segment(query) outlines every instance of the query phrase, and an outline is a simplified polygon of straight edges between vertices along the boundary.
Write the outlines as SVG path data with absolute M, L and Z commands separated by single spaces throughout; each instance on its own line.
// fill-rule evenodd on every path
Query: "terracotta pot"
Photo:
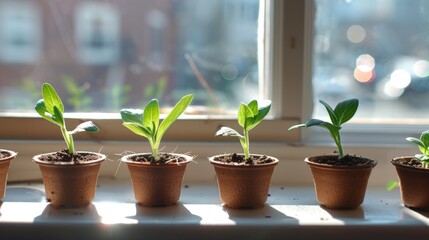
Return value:
M 46 199 L 54 208 L 67 207 L 82 207 L 88 205 L 93 200 L 95 196 L 98 176 L 101 163 L 106 159 L 105 155 L 97 153 L 78 151 L 81 153 L 94 154 L 99 156 L 98 160 L 88 161 L 81 164 L 77 164 L 70 162 L 54 163 L 40 160 L 41 153 L 33 157 L 33 161 L 38 164 L 41 172 L 45 189 Z M 54 154 L 54 152 L 50 153 L 44 153 L 47 154 Z
M 10 156 L 0 159 L 0 199 L 3 199 L 5 195 L 6 191 L 7 180 L 10 163 L 10 161 L 16 157 L 17 153 L 13 151 L 2 149 L 0 149 L 0 152 L 7 152 L 9 155 Z
M 363 203 L 365 195 L 369 177 L 373 168 L 377 164 L 374 159 L 375 164 L 370 166 L 360 166 L 356 167 L 344 166 L 334 166 L 325 164 L 321 164 L 310 161 L 323 156 L 314 156 L 305 159 L 304 161 L 310 166 L 313 178 L 317 201 L 323 206 L 330 209 L 353 209 L 358 207 Z M 332 155 L 332 157 L 337 157 L 337 155 Z
M 399 182 L 401 196 L 404 206 L 414 209 L 419 210 L 429 210 L 429 169 L 418 168 L 410 166 L 401 165 L 397 160 L 404 160 L 408 161 L 414 158 L 413 156 L 404 156 L 402 157 L 392 158 L 391 163 L 395 166 Z
M 181 191 L 182 183 L 187 164 L 193 160 L 193 157 L 183 154 L 169 153 L 186 159 L 186 161 L 179 164 L 172 162 L 166 165 L 152 165 L 149 163 L 132 161 L 130 158 L 138 155 L 152 155 L 149 153 L 138 153 L 134 154 L 130 154 L 122 157 L 121 160 L 127 164 L 131 178 L 132 185 L 136 201 L 143 206 L 150 207 L 175 205 L 174 204 L 179 200 Z
M 273 157 L 268 156 L 274 160 L 272 163 L 257 165 L 233 165 L 214 161 L 214 158 L 225 155 L 226 154 L 218 155 L 209 157 L 209 161 L 214 167 L 216 175 L 220 198 L 224 205 L 225 206 L 231 208 L 258 208 L 263 207 L 266 202 L 268 196 L 271 179 L 275 166 L 278 164 L 279 160 Z

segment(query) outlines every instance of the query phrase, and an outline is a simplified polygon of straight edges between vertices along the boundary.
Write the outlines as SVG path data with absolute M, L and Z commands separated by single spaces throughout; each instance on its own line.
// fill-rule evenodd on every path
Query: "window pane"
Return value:
M 429 1 L 387 0 L 334 0 L 328 1 L 316 0 L 315 28 L 313 62 L 314 70 L 313 74 L 314 96 L 314 116 L 319 117 L 327 117 L 325 109 L 317 100 L 322 99 L 331 104 L 336 104 L 339 100 L 355 97 L 360 99 L 360 106 L 356 116 L 359 120 L 402 123 L 406 119 L 422 120 L 428 117 L 429 106 L 426 101 L 429 96 L 429 30 L 428 26 L 429 12 Z
M 141 0 L 95 1 L 73 0 L 68 1 L 56 0 L 37 0 L 33 1 L 15 0 L 0 0 L 0 112 L 34 112 L 34 104 L 41 97 L 40 89 L 43 82 L 50 82 L 58 91 L 64 102 L 67 112 L 101 111 L 118 113 L 121 108 L 142 108 L 151 98 L 158 98 L 164 108 L 176 103 L 183 95 L 190 93 L 196 94 L 192 105 L 197 113 L 226 114 L 237 109 L 240 102 L 247 102 L 256 97 L 264 97 L 258 95 L 263 85 L 258 78 L 258 62 L 258 32 L 259 0 L 225 0 L 211 1 L 189 0 Z

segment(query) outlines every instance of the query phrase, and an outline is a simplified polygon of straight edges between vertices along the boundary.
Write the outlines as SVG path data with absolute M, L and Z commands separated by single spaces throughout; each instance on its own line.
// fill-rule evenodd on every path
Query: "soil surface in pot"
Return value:
M 131 156 L 130 155 L 129 160 L 137 162 L 142 162 L 149 163 L 152 165 L 165 165 L 169 163 L 179 163 L 186 162 L 186 159 L 182 157 L 173 154 L 163 153 L 159 153 L 160 160 L 156 161 L 153 155 L 137 155 Z
M 8 152 L 4 151 L 0 151 L 0 159 L 6 158 L 10 156 L 12 155 Z
M 312 162 L 322 164 L 338 166 L 374 166 L 376 165 L 376 161 L 374 160 L 359 156 L 355 155 L 351 155 L 347 154 L 343 158 L 339 159 L 337 155 L 333 155 L 319 156 L 316 158 L 310 158 L 309 160 Z
M 236 153 L 231 153 L 233 154 L 224 155 L 215 157 L 213 160 L 222 163 L 228 164 L 247 165 L 257 165 L 269 163 L 273 162 L 275 161 L 271 158 L 265 155 L 251 155 L 249 159 L 245 159 L 244 156 Z
M 419 159 L 413 158 L 412 159 L 408 158 L 399 158 L 392 161 L 394 162 L 401 165 L 414 167 L 417 168 L 423 168 L 422 160 L 421 162 Z
M 52 162 L 70 162 L 74 161 L 76 163 L 81 163 L 89 161 L 91 161 L 99 159 L 99 157 L 100 156 L 89 153 L 79 153 L 79 152 L 74 155 L 70 154 L 67 149 L 65 149 L 52 154 L 43 154 L 39 157 L 41 161 Z

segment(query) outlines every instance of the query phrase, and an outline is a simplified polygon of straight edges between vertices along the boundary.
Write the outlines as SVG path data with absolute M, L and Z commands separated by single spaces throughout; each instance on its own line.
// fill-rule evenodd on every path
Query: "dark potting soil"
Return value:
M 0 159 L 6 158 L 10 156 L 12 155 L 8 152 L 4 151 L 0 151 Z
M 392 160 L 392 162 L 400 164 L 405 166 L 409 166 L 417 168 L 423 168 L 423 166 L 422 161 L 416 158 L 397 158 L 399 159 Z
M 340 159 L 339 160 L 338 155 L 328 155 L 324 156 L 320 156 L 311 158 L 308 159 L 312 162 L 322 164 L 338 166 L 374 166 L 378 163 L 374 160 L 363 157 L 355 155 L 346 155 L 342 158 Z
M 152 165 L 165 165 L 169 163 L 175 163 L 175 164 L 179 163 L 186 162 L 186 159 L 182 157 L 173 154 L 163 153 L 159 153 L 160 160 L 156 161 L 153 155 L 144 154 L 138 155 L 136 155 L 129 157 L 129 160 L 137 162 L 142 162 L 149 163 Z
M 226 164 L 245 165 L 257 165 L 269 163 L 273 162 L 275 161 L 271 158 L 265 155 L 260 155 L 262 156 L 256 155 L 251 155 L 249 159 L 245 159 L 244 155 L 235 153 L 230 154 L 218 156 L 213 159 L 214 161 Z
M 70 162 L 74 161 L 76 163 L 82 163 L 99 159 L 99 157 L 100 156 L 89 153 L 77 153 L 74 155 L 70 154 L 68 150 L 65 149 L 54 153 L 52 154 L 43 154 L 40 156 L 40 160 L 48 162 Z

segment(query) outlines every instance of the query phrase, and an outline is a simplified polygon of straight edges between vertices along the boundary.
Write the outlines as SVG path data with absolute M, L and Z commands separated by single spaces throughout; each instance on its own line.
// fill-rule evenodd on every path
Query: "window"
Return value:
M 0 90 L 7 94 L 0 95 L 0 121 L 9 126 L 2 135 L 4 139 L 28 140 L 41 139 L 61 139 L 61 135 L 52 130 L 53 126 L 39 118 L 34 111 L 34 104 L 40 97 L 40 88 L 43 82 L 51 82 L 64 100 L 69 125 L 77 124 L 82 117 L 94 120 L 103 130 L 95 136 L 85 133 L 75 138 L 85 140 L 141 140 L 121 126 L 119 112 L 120 108 L 140 108 L 152 98 L 158 98 L 166 110 L 184 94 L 192 93 L 196 96 L 188 113 L 166 136 L 166 140 L 214 140 L 214 133 L 221 124 L 236 125 L 236 112 L 240 102 L 247 102 L 255 98 L 273 99 L 274 103 L 270 118 L 260 126 L 266 126 L 255 130 L 255 140 L 277 141 L 296 137 L 297 133 L 289 133 L 285 127 L 279 127 L 288 122 L 292 122 L 301 114 L 300 105 L 292 107 L 293 111 L 286 113 L 283 99 L 289 98 L 289 94 L 282 94 L 281 88 L 286 86 L 277 75 L 282 73 L 272 64 L 283 57 L 283 53 L 272 51 L 282 48 L 282 42 L 273 39 L 271 34 L 283 28 L 282 19 L 274 16 L 283 14 L 281 1 L 237 1 L 223 0 L 206 2 L 191 0 L 175 1 L 171 0 L 130 2 L 110 1 L 90 1 L 82 0 L 67 2 L 38 0 L 33 2 L 43 18 L 40 28 L 43 36 L 39 59 L 25 68 L 18 67 L 15 63 L 5 62 L 0 63 L 0 72 L 12 81 L 3 81 Z M 286 91 L 294 92 L 301 87 L 295 86 Z M 19 129 L 14 129 L 14 125 L 21 125 Z M 301 48 L 293 54 L 299 55 Z M 189 134 L 191 128 L 198 129 Z M 38 125 L 37 129 L 32 128 L 33 124 Z M 299 31 L 299 38 L 304 39 Z M 17 3 L 28 1 L 18 0 Z
M 428 106 L 425 100 L 429 95 L 429 49 L 427 21 L 429 14 L 429 1 L 425 0 L 417 1 L 391 0 L 344 0 L 330 1 L 316 0 L 315 5 L 314 66 L 313 84 L 315 108 L 314 116 L 325 117 L 323 106 L 317 103 L 318 98 L 334 102 L 350 97 L 356 97 L 360 99 L 360 109 L 357 114 L 360 123 L 421 124 L 427 124 Z

